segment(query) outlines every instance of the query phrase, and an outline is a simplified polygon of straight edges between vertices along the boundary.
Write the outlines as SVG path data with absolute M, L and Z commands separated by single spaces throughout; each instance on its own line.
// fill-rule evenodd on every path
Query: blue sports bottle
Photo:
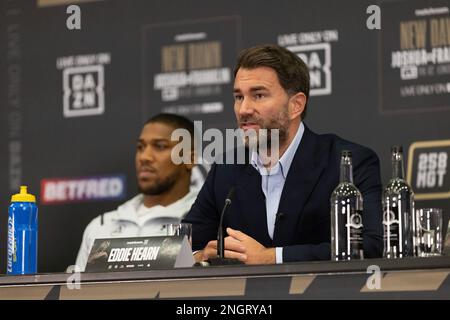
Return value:
M 9 206 L 8 227 L 7 274 L 15 275 L 22 274 L 30 274 L 37 273 L 37 253 L 38 219 L 38 209 L 36 205 L 36 199 L 34 195 L 28 194 L 26 186 L 20 186 L 20 193 L 13 195 L 11 199 L 11 205 Z

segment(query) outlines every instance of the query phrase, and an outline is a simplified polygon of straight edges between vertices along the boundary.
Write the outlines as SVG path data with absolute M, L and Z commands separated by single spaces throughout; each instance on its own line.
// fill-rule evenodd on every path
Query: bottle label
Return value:
M 331 217 L 332 221 L 331 234 L 332 260 L 342 260 L 363 259 L 363 226 L 362 205 L 362 201 L 354 197 L 343 197 L 332 200 Z
M 362 244 L 362 239 L 363 241 L 362 234 L 363 227 L 362 220 L 362 215 L 357 211 L 350 215 L 350 218 L 346 226 L 349 232 L 350 236 L 350 244 L 358 246 Z
M 408 207 L 407 203 L 401 203 L 400 201 L 391 206 L 384 206 L 383 216 L 384 242 L 384 257 L 391 258 L 410 256 L 414 255 L 414 236 L 413 232 L 414 217 L 410 216 L 410 211 L 404 209 Z
M 13 266 L 13 262 L 14 264 L 17 260 L 16 249 L 15 232 L 14 223 L 14 218 L 9 216 L 8 221 L 8 249 L 7 272 L 12 272 Z
M 384 237 L 386 241 L 393 242 L 397 242 L 399 238 L 399 223 L 397 211 L 397 208 L 392 208 L 392 207 L 388 209 L 386 208 L 383 213 L 383 219 Z

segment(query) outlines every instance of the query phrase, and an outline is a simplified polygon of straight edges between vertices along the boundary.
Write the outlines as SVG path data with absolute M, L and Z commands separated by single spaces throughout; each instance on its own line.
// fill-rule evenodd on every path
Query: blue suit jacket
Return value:
M 213 165 L 197 198 L 184 220 L 193 224 L 193 250 L 203 249 L 209 241 L 216 239 L 221 211 L 230 188 L 235 187 L 232 203 L 224 217 L 223 226 L 239 230 L 252 237 L 266 247 L 283 247 L 283 262 L 296 261 L 321 260 L 330 259 L 330 197 L 339 180 L 341 150 L 352 150 L 354 182 L 363 195 L 363 226 L 363 244 L 365 258 L 381 257 L 383 249 L 383 241 L 380 170 L 378 157 L 372 150 L 342 139 L 333 134 L 317 135 L 305 126 L 305 131 L 288 173 L 278 208 L 279 218 L 275 225 L 273 239 L 269 237 L 267 224 L 265 198 L 261 186 L 261 175 L 249 164 L 234 165 L 220 164 Z

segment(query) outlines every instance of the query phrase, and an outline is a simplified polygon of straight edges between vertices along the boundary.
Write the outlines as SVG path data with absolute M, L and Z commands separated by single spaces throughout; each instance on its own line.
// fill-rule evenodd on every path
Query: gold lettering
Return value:
M 190 44 L 188 48 L 189 55 L 188 58 L 188 65 L 190 70 L 201 69 L 216 68 L 222 66 L 221 43 L 218 41 L 211 41 L 213 42 L 194 43 Z
M 161 50 L 161 66 L 162 72 L 173 72 L 184 71 L 186 68 L 186 47 L 183 45 L 174 45 L 170 46 L 163 46 Z
M 450 45 L 450 18 L 442 18 L 438 19 L 431 19 L 430 22 L 430 31 L 431 47 L 437 47 Z
M 400 23 L 400 46 L 402 50 L 407 50 L 425 48 L 426 46 L 426 41 L 427 25 L 426 20 L 419 20 L 417 21 L 408 21 Z

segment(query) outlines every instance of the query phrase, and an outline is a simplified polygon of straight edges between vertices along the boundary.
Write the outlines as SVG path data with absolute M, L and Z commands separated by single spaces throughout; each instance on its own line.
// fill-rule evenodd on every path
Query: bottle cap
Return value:
M 20 189 L 20 193 L 16 194 L 14 194 L 11 198 L 11 202 L 36 202 L 36 199 L 34 195 L 30 194 L 27 193 L 27 186 L 21 186 Z
M 395 145 L 391 146 L 391 153 L 398 152 L 402 153 L 403 151 L 403 149 L 401 145 Z
M 351 151 L 347 150 L 342 150 L 341 156 L 344 157 L 351 157 L 352 155 Z

